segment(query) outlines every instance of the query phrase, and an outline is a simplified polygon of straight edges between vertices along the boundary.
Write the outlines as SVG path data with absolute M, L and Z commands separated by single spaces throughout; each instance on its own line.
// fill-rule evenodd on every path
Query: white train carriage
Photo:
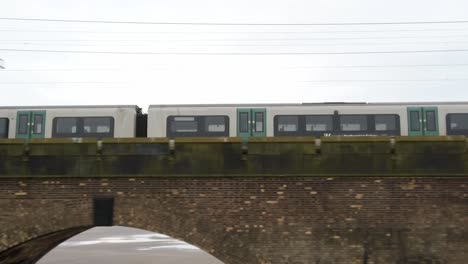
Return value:
M 136 136 L 136 119 L 140 109 L 134 105 L 117 105 L 113 106 L 48 106 L 40 107 L 36 106 L 32 107 L 0 107 L 0 138 L 70 138 L 93 137 L 98 138 L 113 137 L 120 138 Z
M 305 136 L 350 135 L 380 135 L 423 136 L 452 135 L 468 135 L 468 102 L 449 102 L 447 103 L 336 103 L 268 104 L 236 105 L 232 104 L 216 105 L 151 105 L 148 111 L 148 137 L 226 137 Z
M 151 105 L 148 111 L 148 137 L 209 137 L 216 136 L 227 137 L 236 135 L 237 123 L 236 121 L 237 109 L 234 105 L 161 105 L 157 106 Z

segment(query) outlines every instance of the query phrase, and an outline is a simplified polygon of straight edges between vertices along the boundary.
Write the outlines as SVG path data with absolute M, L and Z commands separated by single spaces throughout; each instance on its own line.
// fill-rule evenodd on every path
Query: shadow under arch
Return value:
M 80 226 L 57 231 L 36 237 L 12 247 L 4 251 L 0 252 L 0 263 L 5 264 L 33 264 L 40 260 L 46 254 L 64 241 L 72 237 L 93 227 L 94 226 Z

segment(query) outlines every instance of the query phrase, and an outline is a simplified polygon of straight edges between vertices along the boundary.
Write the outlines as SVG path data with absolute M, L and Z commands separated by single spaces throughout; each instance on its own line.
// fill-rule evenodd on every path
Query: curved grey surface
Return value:
M 43 257 L 37 264 L 61 264 L 65 263 L 74 264 L 98 264 L 102 263 L 125 264 L 132 263 L 147 264 L 151 263 L 166 264 L 223 264 L 219 260 L 198 248 L 176 239 L 160 234 L 138 229 L 115 226 L 113 227 L 100 227 L 91 229 L 67 240 Z

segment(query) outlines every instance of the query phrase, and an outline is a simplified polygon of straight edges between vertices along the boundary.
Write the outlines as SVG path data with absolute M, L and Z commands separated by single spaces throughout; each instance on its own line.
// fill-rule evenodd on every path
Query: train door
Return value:
M 438 111 L 437 107 L 408 107 L 407 111 L 408 113 L 408 136 L 439 136 L 438 115 Z
M 250 108 L 242 108 L 237 110 L 237 136 L 242 138 L 255 137 L 266 137 L 266 109 Z
M 26 139 L 35 138 L 44 138 L 45 132 L 45 123 L 46 111 L 18 111 L 17 116 L 16 134 L 16 138 L 22 138 Z

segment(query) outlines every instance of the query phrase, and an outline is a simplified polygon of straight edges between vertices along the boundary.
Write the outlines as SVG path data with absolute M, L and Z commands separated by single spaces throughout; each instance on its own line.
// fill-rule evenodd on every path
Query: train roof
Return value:
M 141 108 L 136 105 L 52 105 L 46 106 L 48 105 L 45 106 L 0 106 L 0 109 L 30 109 L 34 110 L 39 109 L 43 110 L 44 109 L 72 109 L 76 108 L 81 109 L 107 108 L 127 108 L 134 109 L 140 112 Z
M 312 103 L 287 103 L 283 104 L 279 103 L 277 104 L 273 103 L 269 104 L 178 104 L 156 105 L 150 105 L 149 108 L 160 108 L 183 107 L 271 107 L 306 106 L 339 106 L 348 105 L 352 106 L 354 105 L 359 106 L 388 105 L 402 106 L 405 105 L 411 106 L 424 105 L 468 105 L 468 101 L 454 101 L 452 102 L 334 102 Z

